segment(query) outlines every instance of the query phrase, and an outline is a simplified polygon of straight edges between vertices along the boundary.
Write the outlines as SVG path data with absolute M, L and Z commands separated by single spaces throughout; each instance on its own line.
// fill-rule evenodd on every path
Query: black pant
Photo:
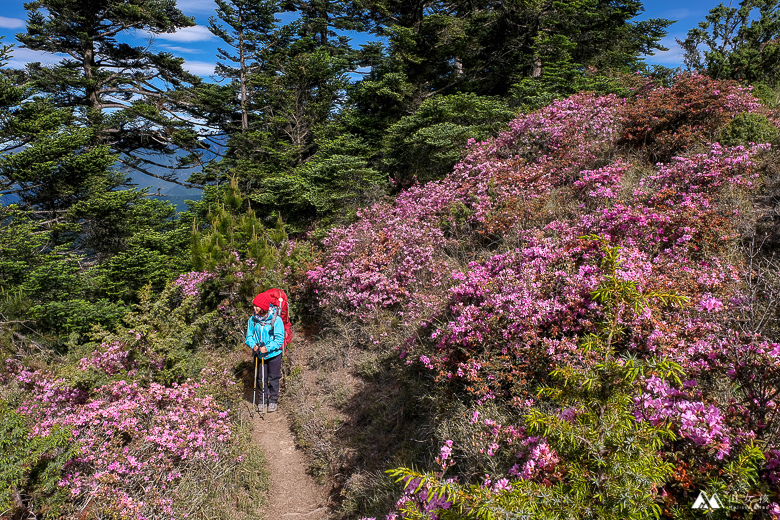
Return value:
M 279 386 L 279 381 L 281 377 L 282 355 L 280 354 L 272 358 L 267 359 L 263 362 L 258 359 L 258 363 L 262 363 L 262 370 L 258 366 L 258 374 L 257 387 L 261 388 L 263 377 L 265 378 L 265 383 L 264 392 L 266 402 L 270 402 L 274 403 L 278 402 Z

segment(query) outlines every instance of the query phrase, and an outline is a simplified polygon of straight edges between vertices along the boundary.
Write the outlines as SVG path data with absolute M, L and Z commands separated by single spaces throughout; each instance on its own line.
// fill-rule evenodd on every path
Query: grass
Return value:
M 232 459 L 215 465 L 205 465 L 200 471 L 187 473 L 178 487 L 178 510 L 187 514 L 187 518 L 210 520 L 263 520 L 258 514 L 260 506 L 264 505 L 270 482 L 270 476 L 266 468 L 266 460 L 261 450 L 252 445 L 248 422 L 246 427 L 236 426 L 231 451 Z

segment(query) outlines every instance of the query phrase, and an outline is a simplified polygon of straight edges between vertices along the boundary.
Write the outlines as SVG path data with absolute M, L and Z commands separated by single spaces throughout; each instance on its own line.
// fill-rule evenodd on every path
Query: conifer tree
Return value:
M 0 320 L 18 325 L 3 329 L 14 337 L 27 336 L 31 331 L 67 333 L 88 330 L 96 323 L 110 324 L 119 319 L 127 309 L 124 303 L 134 301 L 137 291 L 148 283 L 158 290 L 182 265 L 187 235 L 172 218 L 174 211 L 170 204 L 149 198 L 145 190 L 121 189 L 125 177 L 115 169 L 115 159 L 108 144 L 94 145 L 95 131 L 80 124 L 73 107 L 57 107 L 19 72 L 0 68 L 0 109 L 4 115 L 0 124 L 0 186 L 3 190 L 0 211 Z M 0 63 L 6 62 L 8 47 L 0 49 Z
M 750 83 L 762 82 L 771 87 L 780 87 L 780 3 L 776 0 L 743 0 L 738 7 L 719 5 L 710 11 L 705 20 L 699 23 L 698 27 L 691 29 L 684 41 L 679 42 L 685 51 L 685 63 L 690 69 L 704 72 L 714 78 L 744 80 Z
M 245 99 L 244 109 L 233 104 L 231 109 L 240 119 L 221 112 L 222 107 L 211 105 L 205 108 L 206 118 L 219 123 L 224 131 L 234 128 L 228 139 L 228 152 L 220 162 L 210 165 L 200 177 L 207 182 L 218 182 L 234 177 L 241 191 L 258 214 L 272 225 L 273 215 L 281 215 L 297 229 L 313 219 L 327 215 L 341 207 L 330 198 L 355 200 L 357 193 L 364 187 L 372 185 L 377 172 L 367 165 L 362 141 L 353 139 L 333 126 L 343 109 L 350 73 L 356 69 L 355 52 L 341 30 L 362 28 L 362 23 L 352 4 L 341 2 L 302 3 L 298 2 L 266 3 L 246 12 L 240 26 L 238 18 L 239 2 L 230 2 L 219 9 L 219 17 L 227 26 L 221 27 L 214 18 L 211 29 L 231 46 L 231 52 L 223 52 L 223 58 L 238 66 L 221 70 L 238 80 L 229 88 L 237 100 Z M 273 14 L 280 11 L 294 13 L 297 17 L 288 24 L 273 23 Z M 330 145 L 337 141 L 346 146 L 339 151 Z M 220 197 L 219 191 L 209 190 L 208 197 Z M 357 152 L 359 157 L 349 156 L 348 149 Z M 251 49 L 244 42 L 253 41 Z M 338 187 L 349 187 L 344 193 Z
M 252 67 L 255 62 L 258 51 L 272 42 L 276 24 L 275 15 L 280 9 L 277 1 L 258 2 L 243 0 L 216 0 L 217 8 L 217 16 L 209 19 L 209 30 L 224 41 L 228 49 L 218 48 L 218 55 L 221 60 L 216 67 L 217 75 L 237 82 L 239 92 L 240 120 L 240 133 L 247 133 L 250 129 L 249 113 L 252 109 L 248 83 Z
M 194 21 L 182 14 L 171 0 L 117 0 L 95 1 L 71 0 L 37 0 L 24 5 L 29 13 L 26 33 L 17 34 L 17 38 L 25 48 L 68 55 L 55 66 L 46 66 L 36 63 L 28 65 L 27 72 L 39 91 L 50 96 L 55 106 L 71 108 L 79 125 L 91 131 L 89 147 L 106 145 L 119 155 L 119 162 L 155 177 L 180 183 L 174 172 L 160 173 L 150 170 L 151 166 L 166 168 L 170 166 L 163 158 L 171 156 L 181 147 L 196 149 L 198 142 L 189 122 L 181 116 L 182 107 L 174 90 L 199 80 L 182 69 L 183 59 L 122 42 L 121 38 L 133 30 L 159 34 L 194 25 Z M 180 166 L 184 167 L 192 157 L 185 161 L 180 159 Z
M 612 1 L 590 0 L 523 2 L 441 2 L 437 0 L 369 0 L 364 3 L 372 19 L 371 30 L 388 40 L 387 53 L 378 53 L 376 47 L 366 49 L 364 65 L 371 65 L 372 71 L 356 88 L 354 99 L 361 118 L 355 122 L 358 127 L 385 127 L 404 115 L 414 112 L 425 100 L 434 96 L 470 92 L 482 95 L 509 96 L 513 86 L 527 78 L 534 80 L 546 77 L 564 85 L 589 67 L 606 70 L 634 71 L 641 67 L 641 55 L 663 49 L 659 43 L 671 21 L 663 19 L 633 20 L 643 12 L 642 2 L 631 0 Z

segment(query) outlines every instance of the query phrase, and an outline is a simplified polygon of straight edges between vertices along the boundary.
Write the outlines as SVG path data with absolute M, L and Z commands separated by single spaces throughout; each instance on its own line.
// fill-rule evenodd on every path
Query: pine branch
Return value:
M 149 170 L 139 165 L 128 162 L 121 158 L 117 160 L 126 167 L 143 173 L 148 176 L 185 187 L 190 188 L 200 189 L 201 186 L 186 182 L 183 182 L 168 175 L 161 175 L 150 172 Z M 153 161 L 143 160 L 144 163 L 169 169 L 187 169 L 183 167 L 175 167 L 154 163 Z

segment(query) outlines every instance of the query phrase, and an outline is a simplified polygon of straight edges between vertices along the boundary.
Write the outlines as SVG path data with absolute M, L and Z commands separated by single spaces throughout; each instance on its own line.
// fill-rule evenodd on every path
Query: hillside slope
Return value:
M 323 396 L 340 394 L 335 407 L 343 425 L 336 434 L 323 426 L 313 434 L 331 444 L 314 455 L 342 486 L 343 516 L 355 517 L 405 511 L 401 517 L 448 518 L 471 512 L 499 518 L 504 510 L 546 518 L 581 510 L 581 517 L 624 518 L 657 515 L 686 519 L 700 490 L 718 494 L 736 508 L 751 496 L 767 512 L 775 496 L 778 424 L 774 399 L 778 389 L 777 282 L 771 244 L 755 230 L 766 229 L 763 201 L 771 199 L 777 170 L 777 114 L 765 109 L 747 88 L 694 75 L 682 75 L 671 88 L 648 88 L 630 100 L 581 94 L 516 119 L 496 139 L 470 143 L 466 157 L 446 179 L 411 188 L 393 201 L 365 209 L 355 224 L 330 232 L 320 261 L 308 273 L 309 290 L 321 309 L 322 378 L 347 365 L 358 384 L 323 386 Z M 405 494 L 381 472 L 396 467 L 393 475 L 408 486 Z M 352 453 L 348 460 L 328 454 Z
M 445 179 L 415 186 L 361 211 L 351 225 L 333 229 L 323 241 L 288 238 L 281 218 L 274 229 L 262 229 L 233 182 L 226 190 L 225 202 L 208 214 L 210 225 L 191 240 L 199 270 L 181 275 L 158 294 L 145 288 L 134 311 L 112 330 L 93 327 L 86 342 L 73 336 L 57 352 L 29 342 L 14 343 L 0 376 L 1 503 L 16 518 L 220 518 L 242 520 L 280 514 L 346 519 L 539 518 L 692 518 L 701 492 L 725 504 L 710 516 L 779 517 L 780 419 L 775 399 L 780 387 L 778 224 L 778 114 L 737 84 L 681 74 L 670 89 L 647 84 L 627 99 L 582 93 L 515 119 L 497 137 L 469 144 L 464 158 Z M 282 447 L 272 433 L 286 434 L 280 415 L 247 425 L 242 411 L 247 405 L 245 334 L 251 297 L 270 286 L 287 288 L 297 325 L 280 403 L 317 486 L 299 476 L 312 493 L 287 503 L 289 467 L 272 466 L 279 449 L 300 463 L 288 440 Z

